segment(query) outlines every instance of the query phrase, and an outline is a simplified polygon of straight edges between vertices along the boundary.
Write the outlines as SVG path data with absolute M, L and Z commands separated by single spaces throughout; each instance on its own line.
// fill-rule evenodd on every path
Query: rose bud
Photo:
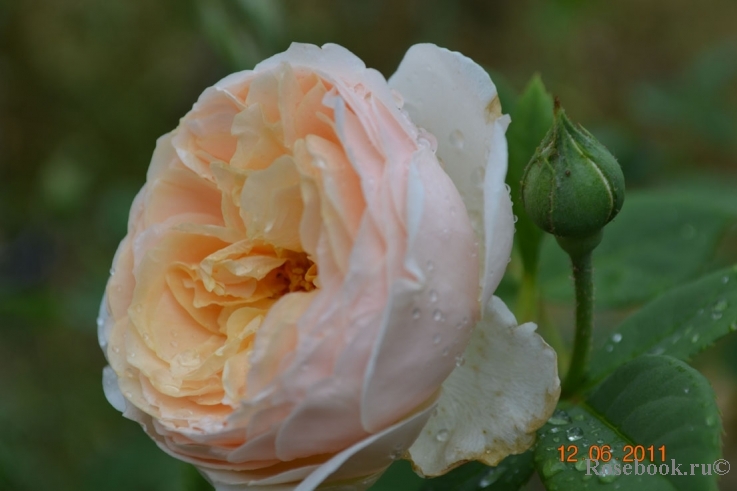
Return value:
M 623 206 L 625 186 L 623 173 L 615 157 L 582 126 L 572 124 L 556 100 L 555 114 L 553 126 L 542 141 L 527 167 L 522 180 L 521 195 L 525 209 L 533 221 L 546 232 L 562 238 L 580 238 L 598 235 L 599 231 L 616 216 Z
M 495 88 L 486 72 L 466 57 L 428 44 L 412 47 L 389 82 L 343 47 L 296 44 L 250 70 L 232 74 L 206 90 L 176 130 L 158 140 L 145 184 L 133 203 L 127 233 L 117 252 L 101 308 L 100 343 L 110 364 L 104 371 L 104 389 L 110 403 L 144 428 L 164 452 L 195 465 L 218 490 L 261 489 L 366 489 L 396 458 L 409 457 L 422 475 L 439 475 L 466 460 L 479 459 L 493 466 L 508 454 L 525 451 L 534 441 L 534 432 L 552 413 L 560 391 L 555 354 L 528 324 L 518 327 L 513 315 L 493 293 L 502 278 L 512 246 L 513 222 L 510 198 L 504 184 L 507 162 L 505 132 L 509 119 L 501 114 Z

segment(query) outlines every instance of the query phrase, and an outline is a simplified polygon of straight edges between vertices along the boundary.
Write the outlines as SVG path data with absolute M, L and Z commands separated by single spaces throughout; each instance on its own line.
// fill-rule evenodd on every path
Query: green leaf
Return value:
M 702 196 L 700 200 L 694 194 L 686 195 L 673 192 L 634 192 L 628 194 L 621 214 L 605 229 L 603 241 L 594 253 L 596 304 L 598 309 L 625 307 L 641 304 L 682 283 L 696 278 L 725 264 L 714 263 L 714 258 L 725 232 L 737 222 L 737 215 L 733 209 Z M 568 259 L 553 240 L 547 240 L 542 248 L 540 272 L 544 299 L 554 302 L 572 302 L 573 295 Z
M 513 204 L 513 212 L 518 218 L 516 225 L 516 243 L 522 258 L 525 271 L 532 275 L 536 275 L 541 240 L 543 235 L 542 231 L 528 218 L 520 200 L 520 183 L 525 169 L 540 142 L 552 125 L 553 117 L 553 99 L 547 92 L 539 76 L 535 75 L 517 101 L 511 114 L 512 122 L 507 133 L 509 156 L 509 166 L 507 176 L 507 183 L 510 187 Z
M 441 477 L 426 480 L 420 491 L 475 491 L 479 490 L 490 491 L 516 491 L 529 480 L 534 471 L 533 452 L 531 450 L 519 455 L 511 455 L 506 458 L 497 466 L 492 468 L 478 462 L 472 462 L 459 467 Z
M 410 463 L 404 460 L 400 460 L 391 465 L 389 468 L 381 477 L 370 489 L 370 491 L 395 491 L 399 490 L 406 491 L 418 491 L 422 485 L 424 480 L 413 471 Z
M 535 464 L 547 489 L 565 491 L 612 489 L 611 483 L 617 483 L 622 490 L 672 491 L 716 491 L 716 477 L 710 467 L 710 475 L 703 475 L 701 464 L 713 464 L 720 456 L 720 436 L 722 429 L 714 394 L 707 380 L 697 371 L 683 362 L 671 357 L 646 355 L 638 358 L 619 368 L 589 395 L 587 400 L 578 404 L 561 403 L 560 409 L 540 431 L 535 456 Z M 636 455 L 624 446 L 632 446 L 633 450 L 638 445 L 644 446 L 645 458 L 641 465 L 668 466 L 668 476 L 662 473 L 635 475 L 634 462 L 627 461 L 626 457 L 642 459 L 642 455 Z M 588 467 L 596 464 L 587 460 L 596 458 L 605 445 L 610 445 L 612 460 L 607 463 L 611 466 L 616 462 L 620 467 L 620 475 L 610 466 L 608 475 L 601 459 L 596 468 L 598 475 Z M 679 470 L 689 475 L 671 475 L 674 462 Z M 565 462 L 561 462 L 561 446 L 564 453 Z M 665 447 L 665 459 L 662 459 L 661 447 Z M 566 462 L 571 454 L 576 462 Z M 690 464 L 699 464 L 695 469 Z
M 737 329 L 737 264 L 670 291 L 647 305 L 625 320 L 610 337 L 594 350 L 588 379 L 595 383 L 624 363 L 644 353 L 669 355 L 687 361 L 720 338 Z

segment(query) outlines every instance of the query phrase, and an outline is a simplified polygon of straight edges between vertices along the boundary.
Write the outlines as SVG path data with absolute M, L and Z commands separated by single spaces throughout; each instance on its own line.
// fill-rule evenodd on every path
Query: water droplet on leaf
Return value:
M 548 422 L 553 425 L 566 425 L 571 423 L 571 419 L 567 412 L 563 410 L 556 410 L 549 420 Z
M 583 438 L 584 434 L 583 430 L 579 427 L 572 427 L 567 430 L 566 435 L 568 440 L 572 442 L 575 441 L 579 440 Z

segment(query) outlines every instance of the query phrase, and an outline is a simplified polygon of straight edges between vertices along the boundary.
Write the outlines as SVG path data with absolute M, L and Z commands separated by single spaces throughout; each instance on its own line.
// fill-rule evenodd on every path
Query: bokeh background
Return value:
M 718 195 L 737 210 L 737 4 L 732 0 L 555 0 L 147 0 L 0 0 L 0 490 L 178 491 L 208 489 L 193 470 L 160 452 L 135 424 L 122 418 L 105 400 L 100 386 L 104 358 L 97 344 L 95 319 L 115 248 L 123 236 L 130 202 L 142 184 L 156 138 L 174 128 L 204 89 L 232 71 L 252 67 L 257 61 L 284 49 L 293 41 L 342 44 L 389 77 L 410 44 L 429 41 L 465 53 L 489 69 L 499 88 L 509 95 L 522 90 L 532 75 L 539 73 L 549 91 L 560 97 L 570 116 L 584 124 L 617 155 L 625 172 L 629 189 L 699 189 L 694 201 Z M 696 362 L 715 387 L 725 418 L 725 456 L 733 462 L 734 476 L 721 480 L 723 490 L 737 489 L 737 390 L 737 344 L 727 339 Z M 552 294 L 550 316 L 564 326 L 571 305 Z M 734 219 L 718 233 L 737 237 Z M 731 240 L 721 247 L 721 263 L 728 262 Z M 688 273 L 692 276 L 718 265 L 711 262 Z M 603 326 L 619 315 L 599 314 Z

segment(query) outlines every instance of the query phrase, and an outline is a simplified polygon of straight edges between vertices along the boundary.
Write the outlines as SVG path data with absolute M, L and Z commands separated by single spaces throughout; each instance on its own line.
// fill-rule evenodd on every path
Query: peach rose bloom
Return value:
M 535 431 L 551 413 L 560 392 L 554 353 L 528 324 L 520 327 L 503 303 L 493 296 L 511 252 L 513 229 L 510 198 L 504 184 L 507 157 L 504 133 L 510 119 L 502 115 L 495 88 L 484 71 L 464 56 L 428 44 L 413 47 L 389 82 L 342 47 L 295 44 L 251 70 L 233 74 L 206 90 L 176 130 L 158 140 L 145 184 L 132 205 L 127 235 L 117 251 L 98 322 L 101 344 L 110 366 L 104 369 L 104 387 L 109 403 L 140 424 L 162 449 L 177 458 L 196 465 L 218 490 L 356 489 L 368 487 L 396 458 L 411 458 L 419 473 L 436 476 L 469 459 L 493 464 L 532 445 Z

